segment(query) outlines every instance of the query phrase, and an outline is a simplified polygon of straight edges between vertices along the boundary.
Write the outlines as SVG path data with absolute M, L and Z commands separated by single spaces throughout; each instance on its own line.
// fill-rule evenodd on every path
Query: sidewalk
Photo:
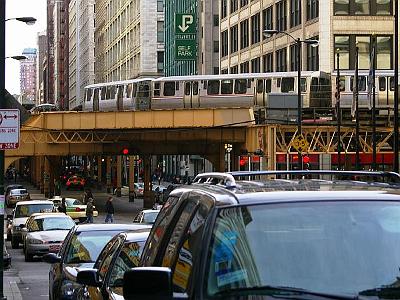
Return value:
M 21 282 L 18 276 L 15 271 L 15 270 L 10 269 L 12 270 L 8 270 L 4 271 L 3 284 L 4 295 L 7 299 L 8 300 L 22 300 L 22 296 L 19 289 L 17 284 Z

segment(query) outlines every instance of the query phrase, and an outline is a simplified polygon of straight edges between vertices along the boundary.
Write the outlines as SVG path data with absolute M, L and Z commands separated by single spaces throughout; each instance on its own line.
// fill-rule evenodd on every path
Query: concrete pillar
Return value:
M 102 189 L 102 157 L 101 155 L 97 157 L 97 189 L 100 190 Z
M 106 179 L 107 193 L 111 193 L 112 191 L 111 192 L 112 187 L 111 182 L 111 168 L 112 158 L 109 156 L 107 156 L 106 161 Z
M 133 202 L 134 200 L 134 170 L 135 170 L 134 166 L 135 156 L 129 156 L 129 202 Z
M 144 200 L 143 202 L 144 208 L 152 208 L 154 203 L 153 195 L 152 194 L 150 182 L 151 180 L 151 158 L 148 154 L 143 157 L 144 167 Z
M 123 156 L 119 155 L 117 157 L 117 163 L 116 167 L 117 173 L 117 180 L 116 195 L 117 197 L 121 197 L 121 191 L 122 185 L 121 181 L 122 167 L 122 157 Z

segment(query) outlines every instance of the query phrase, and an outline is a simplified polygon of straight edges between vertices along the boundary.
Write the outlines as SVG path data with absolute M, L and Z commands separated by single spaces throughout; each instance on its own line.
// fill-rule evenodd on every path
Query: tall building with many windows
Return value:
M 297 48 L 294 39 L 319 39 L 319 47 L 314 48 L 310 45 L 302 44 L 302 70 L 319 70 L 331 72 L 335 69 L 335 50 L 340 49 L 340 69 L 355 69 L 355 50 L 357 44 L 359 49 L 359 69 L 369 69 L 369 55 L 371 47 L 371 36 L 375 35 L 377 39 L 377 69 L 393 69 L 392 57 L 394 34 L 393 0 L 328 0 L 324 1 L 312 0 L 221 0 L 220 12 L 221 16 L 220 37 L 220 67 L 222 73 L 271 72 L 297 70 Z M 293 38 L 281 33 L 268 37 L 263 34 L 264 29 L 275 29 L 290 34 Z
M 45 31 L 38 33 L 37 41 L 38 47 L 37 55 L 36 74 L 36 105 L 42 104 L 45 102 L 44 79 L 45 78 L 44 65 L 45 58 L 47 54 L 47 33 L 48 32 Z
M 155 0 L 147 0 L 145 1 L 133 0 L 122 1 L 118 0 L 102 0 L 96 3 L 96 22 L 95 34 L 96 48 L 98 45 L 104 54 L 103 58 L 104 64 L 96 64 L 96 74 L 104 74 L 100 77 L 107 81 L 121 80 L 143 76 L 155 76 L 163 74 L 163 65 L 159 63 L 159 58 L 164 56 L 164 43 L 163 36 L 164 18 L 163 5 L 159 6 L 159 1 Z
M 84 96 L 84 87 L 90 84 L 94 83 L 95 78 L 94 67 L 94 54 L 95 50 L 94 37 L 94 10 L 95 0 L 70 0 L 69 7 L 69 109 L 78 109 L 82 107 Z
M 36 96 L 36 67 L 37 53 L 37 49 L 33 48 L 25 48 L 21 54 L 27 58 L 20 61 L 20 86 L 21 94 L 20 98 L 22 104 L 34 104 Z

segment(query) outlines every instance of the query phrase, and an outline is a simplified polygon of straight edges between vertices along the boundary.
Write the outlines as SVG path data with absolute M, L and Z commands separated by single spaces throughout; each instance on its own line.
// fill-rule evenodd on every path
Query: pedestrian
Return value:
M 93 198 L 89 198 L 87 204 L 86 209 L 86 213 L 87 219 L 86 223 L 93 223 L 93 213 L 94 209 L 93 202 Z
M 66 209 L 66 201 L 64 196 L 61 201 L 61 203 L 58 208 L 58 211 L 61 213 L 67 214 Z
M 105 205 L 106 214 L 105 223 L 108 223 L 109 220 L 112 224 L 114 220 L 113 221 L 114 207 L 112 201 L 113 201 L 113 197 L 111 196 L 110 195 Z

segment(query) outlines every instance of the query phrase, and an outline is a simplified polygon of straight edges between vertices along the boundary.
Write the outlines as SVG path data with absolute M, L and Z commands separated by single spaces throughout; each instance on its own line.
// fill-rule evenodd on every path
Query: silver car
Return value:
M 63 213 L 37 213 L 28 218 L 25 229 L 23 227 L 23 238 L 25 261 L 31 261 L 34 255 L 39 255 L 41 256 L 50 252 L 53 253 L 58 253 L 59 250 L 63 241 L 66 237 L 69 231 L 75 224 L 71 217 Z

